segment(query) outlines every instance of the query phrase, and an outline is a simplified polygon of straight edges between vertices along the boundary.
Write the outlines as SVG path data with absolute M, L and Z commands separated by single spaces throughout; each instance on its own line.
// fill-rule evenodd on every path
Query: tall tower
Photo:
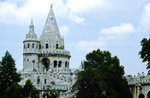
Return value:
M 29 27 L 29 31 L 26 35 L 26 37 L 24 41 L 23 42 L 24 46 L 23 51 L 23 71 L 26 72 L 31 72 L 38 69 L 38 59 L 39 45 L 39 40 L 37 39 L 37 35 L 35 34 L 34 29 L 33 21 L 32 19 Z
M 33 22 L 31 19 L 31 23 L 29 27 L 29 31 L 26 35 L 26 37 L 24 41 L 23 42 L 24 46 L 23 51 L 23 69 L 21 72 L 21 76 L 22 80 L 21 80 L 20 84 L 24 85 L 26 80 L 29 79 L 30 79 L 35 87 L 40 90 L 40 95 L 43 96 L 47 95 L 47 91 L 46 93 L 45 90 L 52 86 L 52 88 L 58 89 L 61 93 L 60 98 L 70 98 L 72 97 L 68 97 L 70 89 L 73 83 L 73 78 L 74 76 L 72 71 L 69 67 L 70 56 L 70 52 L 69 51 L 65 49 L 64 43 L 64 39 L 61 37 L 53 11 L 52 5 L 51 5 L 45 25 L 42 33 L 39 39 L 38 39 L 36 33 L 35 35 Z M 50 84 L 54 82 L 55 82 L 55 86 Z
M 69 68 L 70 52 L 66 50 L 65 51 L 64 44 L 64 40 L 61 36 L 59 32 L 59 31 L 55 17 L 55 14 L 54 16 L 52 5 L 51 5 L 46 22 L 41 36 L 40 37 L 40 45 L 39 60 L 40 66 L 42 66 L 43 71 L 48 71 L 49 69 L 57 71 L 60 70 Z

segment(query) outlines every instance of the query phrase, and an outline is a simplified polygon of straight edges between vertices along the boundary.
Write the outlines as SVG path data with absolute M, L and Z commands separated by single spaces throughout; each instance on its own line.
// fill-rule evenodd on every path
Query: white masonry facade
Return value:
M 70 53 L 69 51 L 65 49 L 64 42 L 64 38 L 60 35 L 56 20 L 54 15 L 52 5 L 51 5 L 45 25 L 41 36 L 38 38 L 34 31 L 34 27 L 32 19 L 29 27 L 29 31 L 26 35 L 26 37 L 24 41 L 23 42 L 24 47 L 23 48 L 23 68 L 21 72 L 20 70 L 22 80 L 21 80 L 20 84 L 23 85 L 24 85 L 26 80 L 30 79 L 34 86 L 41 91 L 40 93 L 40 97 L 43 98 L 43 94 L 44 96 L 44 98 L 46 98 L 46 95 L 44 91 L 45 90 L 50 87 L 53 89 L 55 88 L 56 89 L 60 90 L 60 98 L 69 98 L 71 95 L 70 90 L 74 82 L 74 80 L 73 82 L 75 76 L 74 71 L 69 68 L 70 57 L 71 57 Z

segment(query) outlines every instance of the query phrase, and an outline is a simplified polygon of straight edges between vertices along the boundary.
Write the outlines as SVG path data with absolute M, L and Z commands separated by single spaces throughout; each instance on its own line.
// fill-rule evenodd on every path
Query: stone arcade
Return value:
M 24 41 L 23 42 L 24 46 L 23 51 L 23 67 L 22 71 L 20 71 L 22 79 L 20 83 L 22 85 L 24 85 L 26 80 L 29 79 L 30 79 L 35 87 L 40 90 L 40 97 L 44 97 L 44 98 L 48 97 L 46 95 L 47 93 L 43 91 L 50 87 L 50 86 L 53 88 L 58 89 L 61 91 L 60 98 L 64 98 L 72 96 L 71 95 L 69 92 L 73 84 L 74 76 L 75 76 L 73 70 L 72 71 L 69 67 L 70 53 L 69 51 L 65 49 L 64 42 L 64 38 L 61 37 L 53 11 L 52 4 L 50 8 L 50 9 L 42 34 L 38 40 L 36 33 L 35 35 L 33 22 L 31 19 L 31 23 L 29 27 L 29 31 L 26 35 L 26 37 Z M 55 85 L 51 85 L 54 83 L 55 83 Z

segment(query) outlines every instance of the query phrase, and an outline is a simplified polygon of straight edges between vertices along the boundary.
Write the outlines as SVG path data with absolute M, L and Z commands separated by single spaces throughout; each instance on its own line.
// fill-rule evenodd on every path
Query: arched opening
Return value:
M 45 85 L 46 83 L 46 78 L 44 81 Z
M 145 94 L 141 94 L 137 97 L 140 98 L 145 98 L 144 95 Z
M 54 61 L 54 68 L 58 67 L 57 66 L 57 61 Z
M 48 49 L 48 43 L 46 43 L 46 49 Z
M 147 95 L 147 98 L 150 98 L 150 90 Z
M 48 58 L 43 58 L 42 61 L 43 64 L 47 71 L 48 71 L 50 62 Z
M 32 44 L 32 48 L 34 48 L 34 44 Z
M 62 61 L 59 61 L 58 67 L 61 67 Z
M 56 49 L 58 49 L 58 44 L 56 44 Z
M 39 84 L 40 83 L 40 79 L 38 78 L 37 80 L 37 84 Z
M 29 49 L 30 46 L 28 42 L 27 46 Z
M 68 65 L 67 60 L 65 63 L 65 67 L 69 66 Z
M 39 44 L 39 49 L 41 49 L 41 44 Z

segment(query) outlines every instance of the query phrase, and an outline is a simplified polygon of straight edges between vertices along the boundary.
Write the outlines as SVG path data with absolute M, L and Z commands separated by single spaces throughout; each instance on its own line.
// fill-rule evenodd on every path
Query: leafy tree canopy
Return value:
M 79 98 L 131 98 L 132 95 L 131 95 L 126 79 L 123 77 L 124 73 L 124 67 L 122 66 L 120 66 L 120 62 L 117 56 L 112 57 L 110 52 L 108 51 L 101 51 L 99 48 L 98 50 L 94 50 L 93 52 L 87 54 L 86 56 L 86 60 L 82 63 L 83 71 L 79 71 L 79 72 L 77 75 L 77 80 L 74 86 L 73 85 L 73 90 L 76 94 L 76 97 Z
M 143 62 L 148 62 L 147 65 L 147 69 L 149 69 L 150 67 L 150 39 L 144 38 L 141 42 L 142 49 L 141 50 L 139 53 L 140 57 L 143 59 Z

